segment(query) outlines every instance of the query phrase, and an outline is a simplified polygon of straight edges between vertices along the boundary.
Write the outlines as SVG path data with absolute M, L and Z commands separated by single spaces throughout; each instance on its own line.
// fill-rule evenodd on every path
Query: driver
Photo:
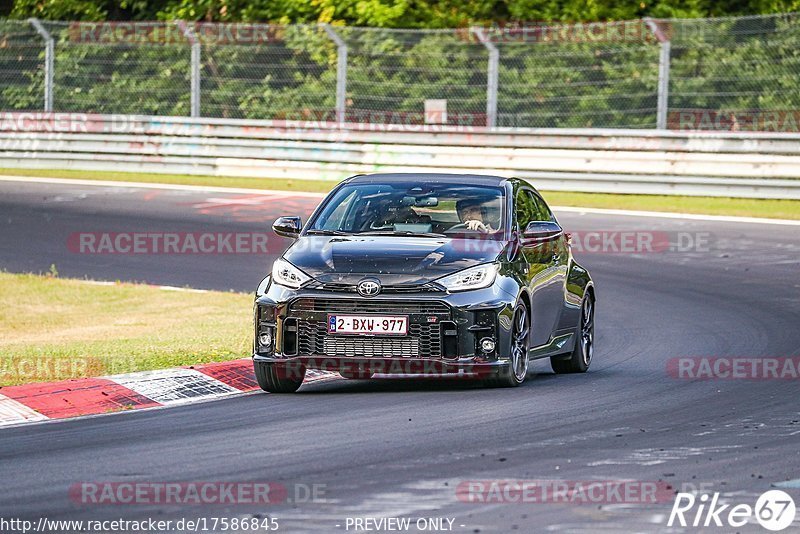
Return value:
M 489 220 L 488 222 L 485 217 L 487 210 L 485 199 L 469 198 L 457 201 L 456 208 L 459 218 L 467 229 L 474 231 L 480 231 L 486 233 L 497 231 L 492 226 Z

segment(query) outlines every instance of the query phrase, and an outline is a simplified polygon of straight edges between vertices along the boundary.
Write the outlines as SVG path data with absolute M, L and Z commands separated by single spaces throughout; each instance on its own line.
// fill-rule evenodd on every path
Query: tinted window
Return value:
M 531 196 L 527 190 L 520 190 L 517 194 L 515 205 L 515 211 L 519 228 L 523 231 L 533 219 L 536 207 L 533 203 Z
M 444 183 L 398 182 L 381 183 L 357 183 L 344 185 L 328 200 L 316 218 L 309 224 L 309 230 L 322 230 L 352 233 L 371 232 L 398 232 L 481 235 L 502 233 L 505 226 L 504 215 L 504 191 L 501 187 Z
M 531 221 L 554 221 L 552 213 L 542 199 L 529 190 L 522 190 L 518 192 L 515 207 L 518 224 L 520 229 L 524 230 Z
M 543 200 L 533 192 L 529 192 L 530 196 L 532 197 L 532 201 L 535 207 L 534 210 L 534 221 L 549 221 L 556 222 L 549 208 Z
M 318 219 L 319 224 L 318 227 L 328 230 L 331 230 L 341 228 L 345 225 L 345 218 L 356 196 L 356 191 L 354 190 L 339 197 L 340 200 L 335 208 L 331 210 L 326 210 L 325 214 Z

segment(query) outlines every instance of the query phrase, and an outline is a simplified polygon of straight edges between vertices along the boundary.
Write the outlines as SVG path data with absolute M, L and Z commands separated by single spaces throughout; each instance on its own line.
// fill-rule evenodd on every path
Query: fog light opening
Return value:
M 483 338 L 480 342 L 482 352 L 486 353 L 490 353 L 494 352 L 496 344 L 492 338 Z
M 260 345 L 264 347 L 271 348 L 272 342 L 272 334 L 269 332 L 262 332 L 259 336 L 259 341 Z

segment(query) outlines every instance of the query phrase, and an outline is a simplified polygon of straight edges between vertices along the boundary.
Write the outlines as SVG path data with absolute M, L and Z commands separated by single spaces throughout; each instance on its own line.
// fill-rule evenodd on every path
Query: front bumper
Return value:
M 292 290 L 276 284 L 269 284 L 264 295 L 257 297 L 254 310 L 254 360 L 314 369 L 395 374 L 465 374 L 493 375 L 508 364 L 512 320 L 515 297 L 499 283 L 488 288 L 455 293 L 432 292 L 385 294 L 366 299 L 354 293 L 311 289 Z M 362 315 L 409 315 L 409 335 L 399 336 L 329 335 L 326 326 L 328 313 L 342 313 Z M 485 337 L 495 340 L 495 349 L 487 353 L 481 349 L 481 342 Z M 259 333 L 270 333 L 271 344 L 264 346 L 259 341 Z
M 438 377 L 459 376 L 457 377 L 484 379 L 500 376 L 505 372 L 509 365 L 507 360 L 486 361 L 479 358 L 464 358 L 452 361 L 424 358 L 417 359 L 381 358 L 330 357 L 302 357 L 274 358 L 254 355 L 254 361 L 281 365 L 281 373 L 285 376 L 302 376 L 305 369 L 310 369 L 356 375 L 360 374 L 417 375 Z

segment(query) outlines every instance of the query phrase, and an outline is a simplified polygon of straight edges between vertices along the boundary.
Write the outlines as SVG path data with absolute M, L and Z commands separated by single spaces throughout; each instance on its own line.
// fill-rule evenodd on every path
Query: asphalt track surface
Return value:
M 392 378 L 363 381 L 336 380 L 306 385 L 295 395 L 256 394 L 179 407 L 0 429 L 0 517 L 67 519 L 241 517 L 276 516 L 283 532 L 345 532 L 346 517 L 454 517 L 453 532 L 664 532 L 672 500 L 656 504 L 470 503 L 457 499 L 456 488 L 465 481 L 504 479 L 583 481 L 600 480 L 664 481 L 676 489 L 718 491 L 729 502 L 750 504 L 773 483 L 800 478 L 800 413 L 798 380 L 697 380 L 673 378 L 666 370 L 670 358 L 689 356 L 783 357 L 800 355 L 800 239 L 798 227 L 570 213 L 558 217 L 566 230 L 665 232 L 677 239 L 678 231 L 709 239 L 709 246 L 649 253 L 575 253 L 592 272 L 598 288 L 597 348 L 592 368 L 586 375 L 554 376 L 546 362 L 535 362 L 529 380 L 516 390 L 486 389 L 465 380 L 415 380 Z M 0 268 L 15 272 L 45 271 L 54 263 L 62 276 L 145 281 L 157 284 L 252 291 L 271 263 L 265 255 L 92 255 L 71 251 L 66 243 L 74 232 L 264 231 L 278 214 L 307 214 L 317 201 L 313 198 L 0 182 Z M 84 481 L 272 481 L 288 486 L 322 484 L 326 495 L 316 503 L 286 502 L 270 506 L 124 505 L 78 505 L 67 496 L 71 484 Z M 766 532 L 753 523 L 737 531 Z M 270 256 L 278 253 L 282 243 L 270 243 Z M 800 489 L 786 489 L 799 502 Z M 732 531 L 711 527 L 706 532 Z

